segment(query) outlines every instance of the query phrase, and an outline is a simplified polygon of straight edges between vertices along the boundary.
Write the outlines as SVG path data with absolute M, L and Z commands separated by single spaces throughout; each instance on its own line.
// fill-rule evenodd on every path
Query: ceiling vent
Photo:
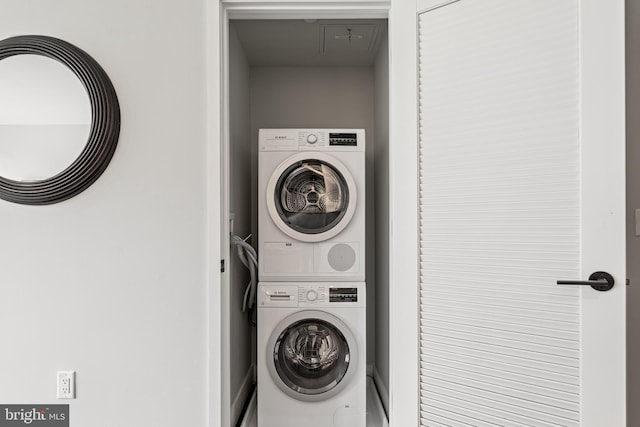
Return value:
M 363 52 L 372 51 L 375 49 L 379 31 L 379 24 L 325 24 L 320 26 L 320 53 L 351 52 Z

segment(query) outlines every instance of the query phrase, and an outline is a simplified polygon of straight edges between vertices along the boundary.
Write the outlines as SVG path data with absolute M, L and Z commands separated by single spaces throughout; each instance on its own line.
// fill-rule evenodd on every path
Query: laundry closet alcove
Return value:
M 258 200 L 257 188 L 258 130 L 267 128 L 364 129 L 363 138 L 366 142 L 364 186 L 365 190 L 366 258 L 363 263 L 366 285 L 367 305 L 366 348 L 358 350 L 366 354 L 371 414 L 375 426 L 386 422 L 382 403 L 388 401 L 388 342 L 389 336 L 388 307 L 388 211 L 388 56 L 387 21 L 384 17 L 371 18 L 366 13 L 364 19 L 353 12 L 342 16 L 334 12 L 332 18 L 294 19 L 246 19 L 246 14 L 230 14 L 228 30 L 228 134 L 226 179 L 228 183 L 227 204 L 222 214 L 233 220 L 228 223 L 229 231 L 243 238 L 251 234 L 250 242 L 257 246 Z M 227 308 L 229 374 L 224 379 L 223 389 L 228 395 L 224 408 L 228 405 L 230 423 L 238 422 L 256 380 L 256 358 L 264 356 L 255 353 L 255 332 L 240 309 L 248 275 L 232 251 L 228 256 L 228 281 L 223 282 L 226 295 L 223 303 Z

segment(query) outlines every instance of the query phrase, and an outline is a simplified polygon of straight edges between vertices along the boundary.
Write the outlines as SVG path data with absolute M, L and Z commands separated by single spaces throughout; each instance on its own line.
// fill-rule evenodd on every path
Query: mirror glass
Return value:
M 87 143 L 91 124 L 91 105 L 87 91 L 72 70 L 56 60 L 44 56 L 31 54 L 20 54 L 0 60 L 0 176 L 16 181 L 39 181 L 52 177 L 67 168 L 80 154 Z

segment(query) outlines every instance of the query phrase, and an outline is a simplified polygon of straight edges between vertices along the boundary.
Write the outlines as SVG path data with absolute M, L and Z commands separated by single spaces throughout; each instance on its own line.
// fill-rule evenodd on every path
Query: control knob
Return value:
M 306 295 L 308 301 L 313 301 L 317 300 L 318 296 L 317 292 L 314 290 L 308 290 L 306 294 Z
M 307 137 L 307 142 L 310 144 L 314 144 L 316 143 L 318 139 L 317 135 L 313 134 L 309 134 Z

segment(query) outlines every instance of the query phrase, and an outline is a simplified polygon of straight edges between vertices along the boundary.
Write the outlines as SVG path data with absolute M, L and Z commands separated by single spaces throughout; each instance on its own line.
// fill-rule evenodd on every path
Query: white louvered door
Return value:
M 419 53 L 420 236 L 420 417 L 422 426 L 580 426 L 609 427 L 625 425 L 624 102 L 621 69 L 621 1 L 537 0 L 461 0 L 452 2 L 423 1 L 425 8 L 418 13 Z M 584 280 L 598 269 L 613 274 L 617 283 L 609 292 L 599 292 L 587 286 L 558 286 L 557 279 Z

